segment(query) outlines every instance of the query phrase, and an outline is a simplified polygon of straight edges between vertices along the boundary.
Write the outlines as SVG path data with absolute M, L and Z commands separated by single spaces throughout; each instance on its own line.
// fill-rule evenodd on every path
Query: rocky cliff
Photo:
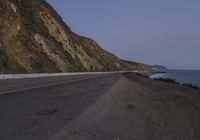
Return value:
M 89 71 L 107 71 L 130 70 L 137 70 L 144 69 L 144 65 L 141 66 L 139 63 L 125 61 L 120 59 L 114 55 L 106 51 L 99 46 L 95 41 L 85 37 L 76 34 L 64 23 L 60 17 L 50 5 L 46 1 L 42 0 L 0 0 L 0 73 L 30 73 L 53 72 L 66 72 Z M 145 65 L 145 68 L 152 69 L 146 65 Z

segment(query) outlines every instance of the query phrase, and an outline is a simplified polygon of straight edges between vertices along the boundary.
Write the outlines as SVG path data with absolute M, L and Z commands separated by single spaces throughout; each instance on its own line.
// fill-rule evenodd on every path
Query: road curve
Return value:
M 173 84 L 155 81 L 134 74 L 126 73 L 124 74 L 113 74 L 70 77 L 60 77 L 19 80 L 0 81 L 0 131 L 0 139 L 3 140 L 200 140 L 200 91 L 193 89 Z

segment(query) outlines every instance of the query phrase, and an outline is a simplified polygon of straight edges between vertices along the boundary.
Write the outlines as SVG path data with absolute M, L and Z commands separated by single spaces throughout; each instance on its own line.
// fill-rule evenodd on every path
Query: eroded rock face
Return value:
M 55 72 L 63 72 L 86 71 L 107 71 L 128 70 L 132 70 L 141 69 L 140 65 L 121 60 L 114 55 L 102 49 L 95 41 L 82 36 L 80 36 L 72 32 L 70 28 L 64 23 L 60 17 L 48 3 L 43 0 L 0 0 L 0 69 L 0 73 L 18 73 Z

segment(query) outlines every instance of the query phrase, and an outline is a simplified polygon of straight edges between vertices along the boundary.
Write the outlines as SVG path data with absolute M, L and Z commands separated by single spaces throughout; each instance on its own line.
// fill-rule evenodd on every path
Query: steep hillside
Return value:
M 54 10 L 46 1 L 42 0 L 0 0 L 0 73 L 28 73 L 51 72 L 65 72 L 88 71 L 107 71 L 130 70 L 138 70 L 144 67 L 137 63 L 124 61 L 120 59 L 114 55 L 106 51 L 99 46 L 95 41 L 85 37 L 76 34 L 64 23 L 60 17 Z M 152 69 L 145 65 L 145 68 Z

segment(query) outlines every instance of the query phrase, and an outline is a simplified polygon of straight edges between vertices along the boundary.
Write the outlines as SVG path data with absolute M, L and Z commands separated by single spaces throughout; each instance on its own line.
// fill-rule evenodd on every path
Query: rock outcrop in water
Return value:
M 59 15 L 55 11 L 46 1 L 42 0 L 0 0 L 0 73 L 29 73 L 52 72 L 66 72 L 89 71 L 107 71 L 130 70 L 156 70 L 149 66 L 133 62 L 130 62 L 122 60 L 110 53 L 101 48 L 95 41 L 85 37 L 76 34 L 64 23 Z

